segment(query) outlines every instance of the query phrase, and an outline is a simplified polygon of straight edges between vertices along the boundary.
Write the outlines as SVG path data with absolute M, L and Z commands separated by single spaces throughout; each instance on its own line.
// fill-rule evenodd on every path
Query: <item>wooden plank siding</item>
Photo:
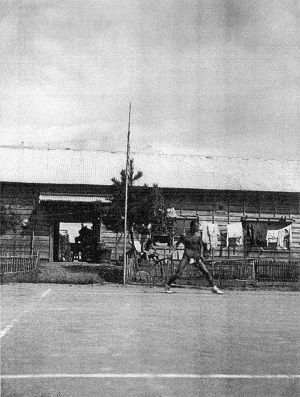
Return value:
M 292 230 L 293 240 L 291 246 L 290 252 L 283 252 L 279 251 L 273 252 L 268 251 L 260 253 L 253 251 L 248 254 L 247 258 L 269 258 L 281 260 L 296 259 L 300 259 L 300 211 L 299 194 L 273 193 L 245 192 L 228 192 L 228 194 L 215 192 L 207 192 L 205 196 L 200 197 L 195 194 L 194 196 L 188 195 L 179 199 L 177 197 L 173 199 L 168 194 L 168 207 L 174 207 L 179 215 L 186 218 L 177 221 L 176 233 L 179 234 L 189 227 L 189 218 L 197 218 L 201 221 L 214 222 L 219 226 L 221 236 L 218 239 L 218 247 L 214 251 L 214 257 L 220 260 L 229 259 L 243 259 L 245 254 L 244 251 L 244 246 L 230 247 L 226 247 L 226 241 L 227 223 L 240 222 L 242 217 L 276 219 L 282 217 L 290 218 L 294 220 L 292 224 Z M 198 202 L 199 198 L 206 200 Z
M 9 212 L 14 214 L 15 219 L 17 223 L 14 230 L 12 229 L 8 230 L 4 235 L 0 235 L 0 251 L 9 254 L 13 253 L 16 255 L 30 255 L 32 247 L 32 230 L 27 226 L 22 223 L 26 220 L 32 222 L 35 203 L 35 190 L 30 186 L 24 185 L 19 185 L 1 184 L 1 204 L 4 205 Z
M 100 242 L 104 243 L 105 244 L 105 248 L 111 250 L 111 259 L 114 260 L 120 260 L 120 257 L 122 257 L 124 253 L 124 237 L 123 233 L 121 234 L 117 234 L 117 236 L 114 232 L 107 230 L 103 224 L 101 224 L 100 229 Z M 127 249 L 130 249 L 130 245 L 127 243 Z M 128 235 L 127 237 L 127 241 L 128 241 L 129 237 Z
M 168 189 L 162 189 L 169 208 L 174 207 L 177 213 L 183 218 L 176 221 L 175 230 L 177 235 L 181 234 L 184 230 L 189 228 L 191 218 L 197 218 L 201 221 L 213 222 L 219 225 L 221 235 L 218 240 L 218 247 L 214 251 L 215 260 L 232 259 L 241 259 L 245 257 L 244 246 L 226 248 L 226 227 L 228 223 L 241 222 L 241 217 L 276 219 L 282 217 L 294 219 L 292 226 L 293 239 L 290 252 L 252 252 L 248 253 L 248 258 L 269 258 L 281 260 L 300 260 L 300 194 L 296 193 L 255 192 L 211 191 Z M 29 219 L 31 227 L 25 228 L 18 224 L 16 235 L 11 229 L 0 237 L 0 243 L 2 247 L 11 247 L 15 244 L 25 247 L 28 252 L 31 248 L 32 230 L 34 226 L 35 244 L 35 249 L 39 249 L 42 260 L 53 260 L 53 245 L 54 221 L 64 222 L 68 221 L 79 222 L 80 216 L 101 216 L 98 209 L 91 204 L 81 206 L 82 214 L 76 213 L 79 207 L 72 204 L 65 203 L 57 213 L 55 205 L 50 206 L 38 202 L 39 194 L 43 192 L 48 192 L 70 194 L 110 194 L 110 186 L 52 185 L 1 183 L 1 203 L 19 216 L 20 220 Z M 112 259 L 118 259 L 123 253 L 123 244 L 124 238 L 121 239 L 116 252 L 116 235 L 101 225 L 100 234 L 100 242 L 104 242 L 106 247 L 112 250 Z
M 78 195 L 85 194 L 106 195 L 110 192 L 109 187 L 103 186 L 68 185 L 40 184 L 0 183 L 1 199 L 1 204 L 3 204 L 21 220 L 29 219 L 30 225 L 27 229 L 18 224 L 16 233 L 12 230 L 8 230 L 5 234 L 0 236 L 0 245 L 3 250 L 12 250 L 14 245 L 18 245 L 22 248 L 22 252 L 30 253 L 32 241 L 32 231 L 34 228 L 34 249 L 40 251 L 40 259 L 49 261 L 53 260 L 54 230 L 53 226 L 55 221 L 62 222 L 77 222 L 86 221 L 83 217 L 88 217 L 87 221 L 92 221 L 92 216 L 98 216 L 97 209 L 94 203 L 79 205 L 81 204 L 67 203 L 45 205 L 44 203 L 39 203 L 39 197 L 40 193 L 44 192 L 56 194 L 73 194 Z

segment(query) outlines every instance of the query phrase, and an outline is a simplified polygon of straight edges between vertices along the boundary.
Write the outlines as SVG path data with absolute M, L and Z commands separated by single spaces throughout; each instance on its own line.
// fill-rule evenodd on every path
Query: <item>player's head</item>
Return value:
M 190 224 L 190 230 L 193 232 L 199 231 L 199 221 L 195 220 L 192 220 Z

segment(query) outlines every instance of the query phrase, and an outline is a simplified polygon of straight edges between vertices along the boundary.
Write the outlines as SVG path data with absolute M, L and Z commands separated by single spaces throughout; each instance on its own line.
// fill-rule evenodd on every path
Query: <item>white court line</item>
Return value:
M 32 374 L 10 375 L 1 375 L 0 379 L 25 379 L 58 378 L 149 378 L 159 378 L 174 379 L 178 378 L 193 379 L 266 379 L 264 380 L 273 379 L 300 379 L 300 375 L 285 374 L 270 374 L 262 375 L 240 374 L 172 374 L 174 373 L 169 374 L 133 373 L 115 374 L 111 373 L 96 373 L 94 374 Z
M 142 290 L 138 291 L 126 292 L 121 291 L 113 292 L 99 292 L 94 290 L 86 291 L 80 291 L 80 296 L 86 295 L 91 296 L 111 296 L 115 297 L 132 296 L 139 296 L 144 295 L 142 296 L 150 295 L 152 296 L 165 295 L 169 298 L 169 294 L 166 294 L 163 286 L 162 288 L 156 291 L 151 289 L 146 291 L 146 292 Z M 180 292 L 179 290 L 173 295 L 180 296 L 184 296 L 188 295 L 193 296 L 208 295 L 214 298 L 217 296 L 211 293 L 210 289 L 206 290 L 200 290 L 196 292 L 191 293 L 182 289 Z M 63 295 L 67 295 L 72 297 L 75 296 L 70 294 L 75 291 L 70 289 L 71 290 L 67 292 L 63 291 L 56 291 L 56 296 Z M 202 293 L 198 292 L 202 291 Z
M 52 290 L 51 289 L 47 290 L 43 295 L 42 293 L 42 298 L 43 298 Z
M 21 318 L 27 313 L 31 310 L 37 305 L 35 304 L 29 309 L 27 309 L 21 314 L 11 321 L 11 323 L 4 328 L 0 333 L 0 339 L 6 335 L 20 319 Z M 52 290 L 50 289 L 44 293 L 42 294 L 41 299 L 42 299 Z
M 7 326 L 0 332 L 0 338 L 1 340 L 3 336 L 4 337 L 9 330 L 13 327 L 16 322 L 17 322 L 18 318 L 15 319 Z

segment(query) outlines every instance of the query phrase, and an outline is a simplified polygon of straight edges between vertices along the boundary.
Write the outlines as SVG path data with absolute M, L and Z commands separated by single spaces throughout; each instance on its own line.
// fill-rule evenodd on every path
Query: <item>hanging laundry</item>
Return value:
M 209 251 L 212 247 L 213 249 L 217 248 L 218 238 L 220 234 L 219 228 L 217 224 L 204 221 L 201 224 L 200 230 L 202 231 L 202 240 L 204 244 L 207 244 L 207 248 Z
M 211 247 L 210 243 L 210 239 L 208 231 L 208 222 L 204 221 L 200 223 L 200 230 L 202 233 L 203 251 L 203 255 L 206 260 L 209 256 L 210 249 Z
M 210 242 L 208 230 L 208 222 L 204 221 L 202 221 L 200 227 L 200 231 L 202 231 L 202 242 L 206 244 L 210 244 Z
M 288 226 L 278 230 L 277 244 L 277 248 L 285 249 L 287 248 L 284 243 L 285 242 L 285 238 L 289 235 L 290 241 L 291 244 L 292 236 L 291 237 L 292 232 L 291 225 Z
M 261 247 L 266 246 L 266 240 L 268 224 L 264 223 L 256 222 L 258 223 L 253 224 L 253 241 L 254 245 Z
M 269 245 L 269 243 L 277 243 L 278 235 L 278 230 L 267 230 L 267 234 L 266 239 L 267 241 L 267 245 Z
M 251 245 L 253 245 L 254 241 L 254 229 L 253 225 L 247 225 L 246 230 L 247 242 Z
M 209 223 L 208 226 L 208 231 L 210 239 L 211 248 L 216 249 L 218 244 L 218 236 L 220 236 L 220 231 L 218 225 L 214 223 Z
M 243 230 L 242 223 L 240 222 L 235 222 L 237 223 L 232 223 L 227 225 L 227 247 L 229 247 L 229 239 L 231 238 L 235 238 L 236 240 L 236 245 L 242 245 L 243 243 Z
M 291 245 L 292 241 L 292 224 L 290 224 L 290 225 L 285 228 L 285 229 L 289 231 L 289 242 Z
M 178 216 L 174 207 L 172 208 L 168 208 L 167 211 L 167 217 L 172 218 L 178 218 Z
M 287 248 L 284 245 L 284 240 L 286 236 L 286 232 L 285 229 L 279 229 L 278 231 L 277 244 L 276 248 L 285 249 Z

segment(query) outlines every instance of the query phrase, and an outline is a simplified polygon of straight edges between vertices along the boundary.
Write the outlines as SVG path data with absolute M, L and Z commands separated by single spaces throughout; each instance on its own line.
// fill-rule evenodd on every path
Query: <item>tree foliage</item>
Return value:
M 103 221 L 107 229 L 117 233 L 124 232 L 125 202 L 126 173 L 127 171 L 123 170 L 120 173 L 121 178 L 119 180 L 115 178 L 112 179 L 113 185 L 113 199 L 108 211 L 104 216 Z M 138 190 L 133 188 L 134 183 L 142 177 L 142 172 L 138 172 L 134 175 L 134 169 L 133 160 L 130 160 L 128 174 L 128 201 L 127 218 L 128 230 L 131 230 L 136 221 L 136 217 L 137 207 L 139 206 L 140 194 Z
M 9 230 L 13 230 L 15 233 L 20 221 L 19 216 L 11 210 L 9 206 L 6 206 L 2 204 L 0 206 L 0 235 L 6 234 L 5 233 Z
M 167 217 L 167 207 L 162 193 L 160 189 L 157 185 L 150 186 L 145 185 L 137 187 L 135 184 L 144 174 L 139 170 L 135 175 L 133 160 L 130 159 L 128 177 L 128 196 L 127 219 L 128 232 L 134 231 L 143 234 L 148 234 L 150 225 L 152 233 L 168 233 L 170 230 L 170 221 Z M 120 180 L 113 178 L 113 197 L 111 205 L 108 211 L 104 216 L 103 222 L 107 229 L 117 233 L 124 232 L 125 201 L 126 170 L 120 171 Z

